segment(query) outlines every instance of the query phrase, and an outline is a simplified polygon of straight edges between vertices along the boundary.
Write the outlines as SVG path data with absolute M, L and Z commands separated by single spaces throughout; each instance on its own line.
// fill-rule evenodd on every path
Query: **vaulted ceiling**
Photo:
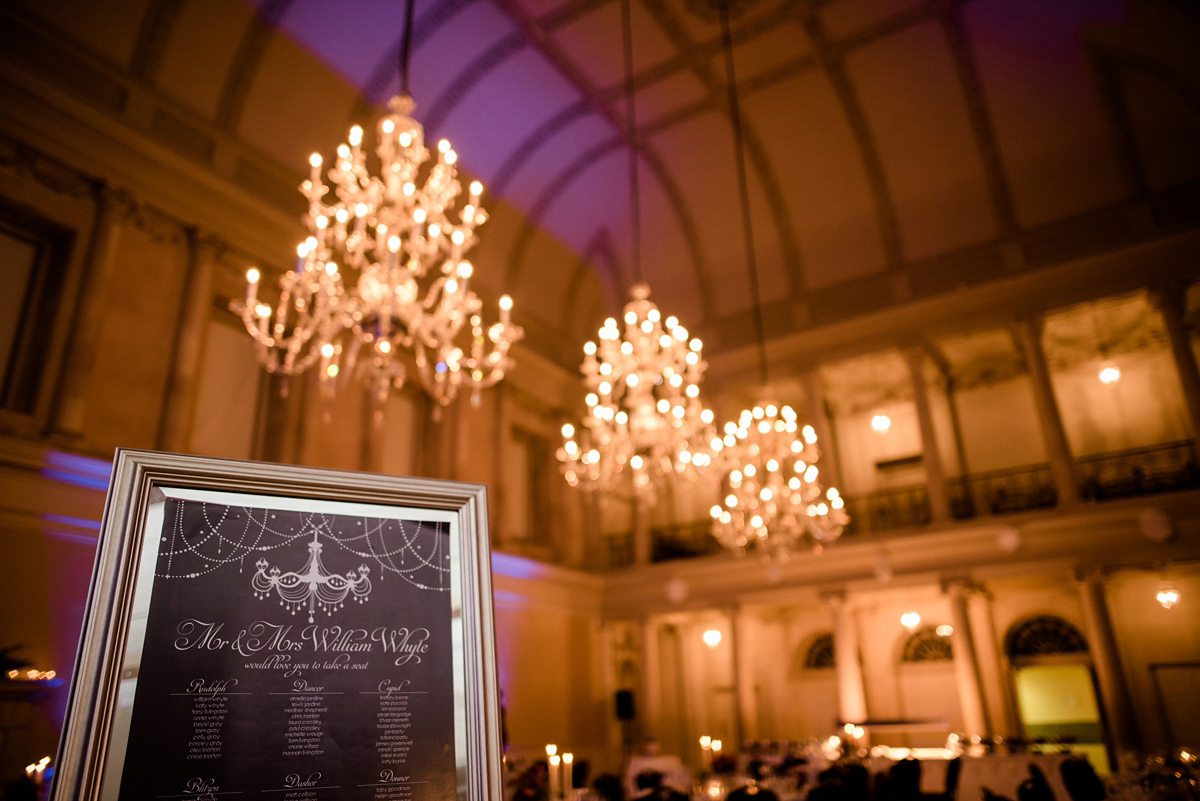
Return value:
M 1184 0 L 745 0 L 734 7 L 733 38 L 746 130 L 755 239 L 768 331 L 775 336 L 974 286 L 1073 257 L 1200 225 L 1200 47 L 1200 15 Z M 495 292 L 508 291 L 552 358 L 575 362 L 581 340 L 620 305 L 632 281 L 619 0 L 416 0 L 411 89 L 428 136 L 450 138 L 465 168 L 486 183 L 494 216 L 475 255 L 482 281 Z M 330 152 L 352 122 L 369 123 L 396 89 L 402 0 L 27 0 L 25 16 L 69 39 L 177 106 L 177 126 L 162 124 L 160 139 L 232 135 L 277 165 L 282 176 L 303 175 L 310 151 Z M 641 147 L 644 272 L 661 307 L 704 335 L 711 354 L 751 342 L 749 290 L 717 19 L 705 0 L 632 0 L 638 135 Z M 273 177 L 283 198 L 295 185 Z M 195 157 L 219 162 L 217 151 Z

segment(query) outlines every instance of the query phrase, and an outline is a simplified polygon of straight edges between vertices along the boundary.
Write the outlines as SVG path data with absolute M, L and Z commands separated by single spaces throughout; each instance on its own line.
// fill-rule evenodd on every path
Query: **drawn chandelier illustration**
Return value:
M 252 579 L 255 597 L 266 600 L 274 590 L 279 596 L 282 604 L 294 614 L 307 602 L 309 613 L 308 622 L 313 624 L 316 607 L 320 607 L 328 615 L 341 608 L 349 595 L 358 603 L 365 603 L 371 590 L 371 584 L 368 577 L 369 569 L 365 564 L 343 576 L 327 572 L 321 560 L 322 547 L 317 534 L 314 530 L 314 538 L 308 545 L 309 557 L 301 571 L 290 571 L 283 574 L 278 566 L 270 566 L 266 559 L 256 561 L 257 572 Z

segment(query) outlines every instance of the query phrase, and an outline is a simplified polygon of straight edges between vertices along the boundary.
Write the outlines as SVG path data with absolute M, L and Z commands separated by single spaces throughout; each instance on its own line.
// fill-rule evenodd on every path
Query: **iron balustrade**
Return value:
M 967 519 L 986 514 L 994 515 L 1054 507 L 1057 503 L 1057 492 L 1048 462 L 1033 464 L 957 477 L 948 481 L 951 511 L 956 519 Z
M 1076 460 L 1081 498 L 1098 501 L 1200 487 L 1200 467 L 1192 440 L 1185 440 L 1140 448 L 1090 455 Z
M 1086 501 L 1100 501 L 1200 487 L 1200 461 L 1192 441 L 1188 440 L 1080 457 L 1075 462 L 1081 497 Z M 952 516 L 959 520 L 1052 508 L 1058 504 L 1058 495 L 1048 462 L 954 477 L 947 481 Z M 927 525 L 932 518 L 927 484 L 913 484 L 844 497 L 851 520 L 843 536 Z M 711 533 L 711 520 L 703 520 L 651 528 L 651 561 L 656 562 L 720 553 L 721 547 Z M 632 532 L 607 536 L 609 568 L 625 567 L 635 562 Z

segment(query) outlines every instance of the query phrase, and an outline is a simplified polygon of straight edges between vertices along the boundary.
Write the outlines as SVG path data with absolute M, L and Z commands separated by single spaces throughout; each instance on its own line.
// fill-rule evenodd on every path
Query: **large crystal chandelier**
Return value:
M 812 542 L 816 551 L 839 537 L 849 521 L 842 498 L 834 487 L 824 488 L 819 478 L 817 438 L 812 426 L 800 426 L 794 410 L 775 401 L 769 387 L 768 365 L 754 248 L 741 119 L 737 94 L 727 0 L 715 0 L 720 15 L 726 67 L 729 104 L 755 324 L 763 399 L 751 410 L 743 410 L 736 423 L 726 423 L 723 438 L 712 443 L 722 475 L 722 502 L 711 507 L 714 536 L 725 546 L 741 554 L 753 550 L 770 559 L 785 560 L 796 547 Z
M 711 507 L 714 535 L 726 547 L 739 552 L 756 550 L 772 558 L 785 559 L 792 550 L 811 542 L 819 547 L 838 538 L 849 521 L 837 488 L 823 489 L 819 477 L 817 437 L 811 425 L 800 426 L 793 408 L 767 399 L 742 412 L 737 422 L 725 424 L 723 439 L 713 445 L 720 445 L 718 459 L 723 469 L 722 502 Z
M 256 345 L 259 359 L 269 372 L 294 376 L 318 364 L 321 386 L 329 392 L 351 375 L 367 385 L 380 409 L 391 389 L 398 389 L 407 379 L 406 361 L 414 361 L 423 388 L 442 406 L 449 404 L 464 385 L 477 392 L 500 381 L 511 366 L 509 347 L 524 335 L 511 321 L 511 298 L 499 298 L 499 321 L 484 328 L 481 300 L 471 288 L 473 265 L 463 257 L 475 243 L 475 229 L 488 219 L 480 204 L 483 185 L 472 181 L 465 203 L 453 210 L 463 190 L 456 176 L 457 155 L 447 140 L 438 141 L 432 161 L 422 127 L 411 115 L 415 105 L 407 92 L 407 57 L 411 20 L 411 0 L 401 57 L 402 93 L 389 101 L 389 112 L 377 124 L 378 173 L 371 172 L 360 126 L 352 126 L 323 182 L 321 155 L 311 156 L 311 177 L 300 186 L 310 205 L 304 219 L 310 234 L 298 247 L 295 265 L 281 277 L 275 307 L 258 299 L 260 271 L 248 270 L 246 299 L 239 312 Z
M 653 497 L 658 478 L 671 474 L 693 477 L 711 462 L 708 446 L 714 435 L 712 410 L 704 409 L 699 398 L 699 383 L 706 365 L 701 356 L 702 345 L 673 316 L 663 319 L 657 306 L 649 299 L 649 288 L 642 282 L 632 288 L 632 299 L 624 308 L 623 327 L 610 317 L 598 332 L 598 343 L 590 341 L 584 345 L 583 375 L 588 409 L 577 438 L 574 425 L 563 425 L 564 444 L 558 452 L 569 485 L 610 491 L 619 485 L 623 471 L 628 471 L 634 489 L 641 497 Z
M 621 0 L 625 70 L 625 88 L 633 268 L 635 279 L 630 301 L 623 309 L 623 328 L 612 317 L 606 320 L 595 341 L 586 342 L 582 367 L 588 411 L 578 432 L 572 424 L 563 425 L 564 444 L 556 451 L 569 485 L 611 491 L 628 478 L 636 496 L 646 503 L 655 497 L 657 485 L 668 475 L 693 477 L 711 462 L 709 443 L 714 434 L 712 410 L 704 409 L 699 398 L 699 384 L 705 368 L 701 340 L 692 338 L 674 316 L 663 319 L 659 308 L 649 299 L 650 289 L 641 279 L 637 132 L 634 99 L 630 0 Z

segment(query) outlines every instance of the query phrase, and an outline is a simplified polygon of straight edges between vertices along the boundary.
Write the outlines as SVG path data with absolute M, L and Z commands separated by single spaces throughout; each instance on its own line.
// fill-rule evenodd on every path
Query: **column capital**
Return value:
M 985 585 L 969 577 L 948 577 L 941 580 L 940 584 L 942 593 L 954 597 L 968 598 L 974 595 L 987 595 L 988 591 Z
M 196 227 L 190 230 L 189 237 L 194 253 L 197 259 L 202 261 L 213 262 L 220 260 L 232 249 L 227 241 L 218 235 L 205 229 Z
M 94 193 L 96 202 L 103 213 L 111 215 L 110 219 L 114 222 L 122 222 L 131 218 L 137 211 L 139 204 L 133 193 L 128 190 L 105 183 L 96 186 Z
M 1105 584 L 1111 572 L 1108 567 L 1095 565 L 1077 565 L 1074 569 L 1074 578 L 1077 583 L 1083 585 L 1089 584 L 1094 585 L 1101 585 Z
M 848 608 L 850 603 L 846 589 L 835 589 L 820 592 L 819 596 L 822 602 L 828 607 L 832 609 L 837 610 Z
M 1178 281 L 1174 281 L 1152 287 L 1148 293 L 1150 302 L 1164 317 L 1169 316 L 1182 320 L 1186 309 L 1186 284 Z
M 1013 319 L 1009 324 L 1009 328 L 1021 339 L 1030 339 L 1035 340 L 1040 339 L 1045 327 L 1045 318 L 1042 313 L 1035 314 Z

